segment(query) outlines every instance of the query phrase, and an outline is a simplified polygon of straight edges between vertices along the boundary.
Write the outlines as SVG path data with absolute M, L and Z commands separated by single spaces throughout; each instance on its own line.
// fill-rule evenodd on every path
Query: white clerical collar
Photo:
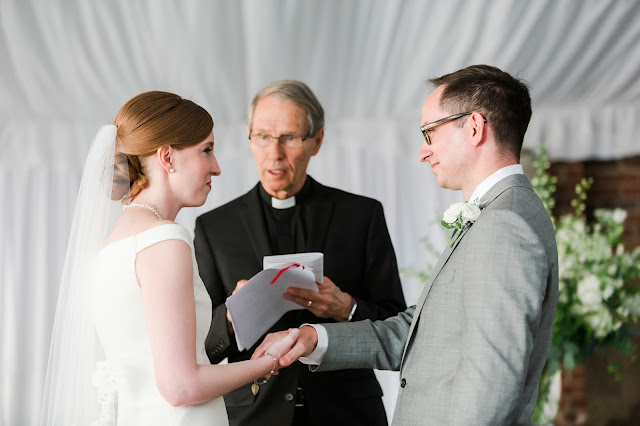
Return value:
M 274 197 L 271 197 L 271 204 L 273 208 L 278 209 L 287 209 L 295 206 L 296 205 L 295 196 L 294 196 L 284 199 L 278 199 Z
M 471 201 L 475 200 L 479 200 L 497 183 L 503 179 L 511 175 L 518 174 L 524 174 L 523 168 L 520 164 L 516 164 L 501 168 L 489 176 L 479 184 L 473 192 L 469 200 Z

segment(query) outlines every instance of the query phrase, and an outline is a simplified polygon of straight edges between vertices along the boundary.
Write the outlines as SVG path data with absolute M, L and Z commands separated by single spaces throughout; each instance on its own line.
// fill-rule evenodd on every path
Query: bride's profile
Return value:
M 295 329 L 270 347 L 266 356 L 254 360 L 224 365 L 211 365 L 203 348 L 211 318 L 211 301 L 198 274 L 190 232 L 173 221 L 182 207 L 202 206 L 211 190 L 212 178 L 221 172 L 214 154 L 213 120 L 207 111 L 193 102 L 168 92 L 145 92 L 129 100 L 119 111 L 112 125 L 102 127 L 93 141 L 84 170 L 70 235 L 53 330 L 41 420 L 42 425 L 229 425 L 222 395 L 244 384 L 273 374 L 277 370 L 278 358 L 292 346 L 298 333 Z

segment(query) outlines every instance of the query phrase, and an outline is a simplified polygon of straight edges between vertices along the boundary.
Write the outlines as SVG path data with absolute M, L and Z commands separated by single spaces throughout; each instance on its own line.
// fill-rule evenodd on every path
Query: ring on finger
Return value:
M 307 307 L 311 307 L 312 306 L 312 302 L 310 299 L 307 304 Z

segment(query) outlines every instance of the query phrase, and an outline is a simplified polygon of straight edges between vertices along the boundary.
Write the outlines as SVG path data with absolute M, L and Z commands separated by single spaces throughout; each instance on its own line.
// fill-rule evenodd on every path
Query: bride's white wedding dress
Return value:
M 144 313 L 141 291 L 136 278 L 135 265 L 137 253 L 159 242 L 173 239 L 184 240 L 191 248 L 194 273 L 193 279 L 196 319 L 196 355 L 198 364 L 210 364 L 204 349 L 204 342 L 210 327 L 212 310 L 209 296 L 199 275 L 190 234 L 184 227 L 176 224 L 168 224 L 155 227 L 143 232 L 112 243 L 103 248 L 98 255 L 95 273 L 96 278 L 93 305 L 93 310 L 98 334 L 105 351 L 107 361 L 94 377 L 94 383 L 102 383 L 102 398 L 105 411 L 103 415 L 117 405 L 117 426 L 142 425 L 163 425 L 228 426 L 228 420 L 225 405 L 222 397 L 204 404 L 190 407 L 172 407 L 161 395 L 157 389 L 152 356 Z

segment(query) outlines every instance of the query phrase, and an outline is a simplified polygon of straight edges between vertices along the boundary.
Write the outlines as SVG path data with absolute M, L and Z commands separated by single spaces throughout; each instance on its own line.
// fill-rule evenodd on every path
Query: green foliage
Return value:
M 634 360 L 637 350 L 631 341 L 638 333 L 634 326 L 640 315 L 640 287 L 637 282 L 640 275 L 640 247 L 630 252 L 626 251 L 621 239 L 624 229 L 625 211 L 617 208 L 613 210 L 599 209 L 594 212 L 595 222 L 588 224 L 585 215 L 585 208 L 588 190 L 593 182 L 592 177 L 581 180 L 575 187 L 576 198 L 570 202 L 575 212 L 561 216 L 555 223 L 559 262 L 559 300 L 550 350 L 541 381 L 538 405 L 534 413 L 534 422 L 539 418 L 540 406 L 546 399 L 550 378 L 562 367 L 569 370 L 580 364 L 600 347 L 609 346 L 618 348 Z M 548 175 L 549 163 L 543 147 L 536 161 L 536 174 L 531 183 L 551 216 L 555 203 L 553 199 L 557 178 Z M 615 377 L 619 377 L 619 366 L 611 364 L 608 369 Z
M 550 163 L 548 159 L 545 146 L 542 145 L 534 162 L 535 170 L 535 174 L 531 182 L 533 189 L 542 201 L 553 222 L 554 219 L 552 213 L 553 209 L 555 206 L 555 200 L 553 196 L 555 194 L 557 181 L 557 177 L 549 175 L 547 171 L 550 167 Z

